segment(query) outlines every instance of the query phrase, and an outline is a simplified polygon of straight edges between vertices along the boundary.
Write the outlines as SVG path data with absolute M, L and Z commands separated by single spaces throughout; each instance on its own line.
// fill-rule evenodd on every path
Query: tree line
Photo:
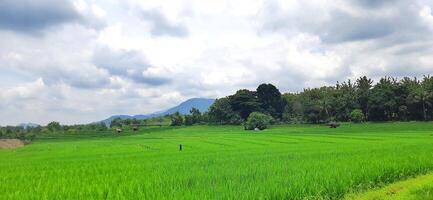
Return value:
M 212 104 L 207 112 L 201 113 L 197 108 L 192 108 L 189 114 L 183 115 L 177 112 L 173 114 L 161 117 L 141 120 L 133 119 L 114 119 L 109 128 L 126 128 L 159 124 L 175 126 L 201 124 L 231 124 L 235 125 L 244 124 L 246 129 L 265 128 L 268 123 L 316 123 L 339 122 L 386 121 L 433 121 L 433 77 L 425 75 L 422 79 L 405 77 L 401 79 L 390 77 L 383 77 L 375 84 L 371 78 L 364 76 L 353 81 L 349 80 L 330 86 L 325 86 L 317 88 L 308 88 L 296 93 L 281 93 L 278 88 L 271 84 L 260 84 L 255 91 L 240 89 L 234 94 L 218 99 Z M 12 126 L 0 127 L 0 138 L 12 138 L 31 139 L 38 135 L 66 134 L 99 132 L 109 130 L 105 123 L 97 123 L 82 125 L 61 125 L 57 122 L 52 122 L 43 127 L 24 128 Z
M 400 79 L 389 77 L 384 77 L 374 84 L 373 80 L 364 76 L 353 81 L 349 80 L 330 86 L 325 86 L 317 88 L 308 88 L 296 93 L 281 93 L 278 88 L 271 84 L 260 84 L 256 90 L 240 89 L 234 94 L 218 99 L 212 104 L 207 112 L 201 113 L 197 108 L 192 108 L 189 114 L 181 114 L 177 112 L 168 116 L 172 126 L 200 124 L 221 124 L 244 125 L 247 130 L 257 127 L 265 128 L 267 123 L 316 123 L 339 122 L 386 121 L 407 121 L 411 120 L 422 121 L 433 120 L 433 77 L 425 76 L 421 79 L 407 77 Z M 125 120 L 118 120 L 122 124 L 127 124 Z
M 352 121 L 356 122 L 363 121 L 406 121 L 410 120 L 427 121 L 433 119 L 433 77 L 429 76 L 425 76 L 421 79 L 407 77 L 400 79 L 389 77 L 383 77 L 374 85 L 373 80 L 365 76 L 359 78 L 354 81 L 349 80 L 339 83 L 334 86 L 325 86 L 317 88 L 306 88 L 302 92 L 281 94 L 279 90 L 272 84 L 263 84 L 259 85 L 255 92 L 245 89 L 238 90 L 235 94 L 222 98 L 216 100 L 209 110 L 208 117 L 210 123 L 225 124 L 239 124 L 246 121 L 251 112 L 257 112 L 263 113 L 272 117 L 274 122 L 291 123 L 323 123 L 333 121 L 338 121 L 345 122 Z
M 52 136 L 66 134 L 82 134 L 84 133 L 89 134 L 102 132 L 108 130 L 107 126 L 103 123 L 82 124 L 78 125 L 62 125 L 58 122 L 54 121 L 49 123 L 45 126 L 26 127 L 16 126 L 10 126 L 0 127 L 0 138 L 15 138 L 25 140 L 31 140 L 38 136 Z

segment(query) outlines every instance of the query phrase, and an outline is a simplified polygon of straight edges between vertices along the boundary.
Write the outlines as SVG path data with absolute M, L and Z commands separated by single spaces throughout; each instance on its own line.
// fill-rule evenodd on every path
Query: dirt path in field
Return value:
M 21 147 L 25 145 L 26 144 L 22 141 L 18 139 L 0 139 L 0 149 L 12 149 Z

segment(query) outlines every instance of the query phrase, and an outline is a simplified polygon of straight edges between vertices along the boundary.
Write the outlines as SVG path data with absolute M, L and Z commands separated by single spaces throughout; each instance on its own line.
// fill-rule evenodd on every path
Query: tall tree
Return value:
M 373 81 L 365 76 L 363 76 L 356 80 L 356 86 L 357 100 L 360 107 L 364 115 L 366 120 L 368 120 L 369 107 L 370 89 L 371 91 Z
M 253 91 L 250 91 L 246 89 L 241 89 L 243 90 L 239 90 L 233 95 L 229 96 L 231 106 L 234 111 L 239 113 L 240 117 L 244 120 L 246 120 L 251 112 L 257 111 L 261 111 L 261 105 L 257 97 L 257 93 Z
M 426 76 L 423 78 L 422 85 L 422 96 L 423 112 L 424 120 L 433 119 L 433 77 L 431 76 Z
M 314 123 L 318 123 L 327 121 L 329 118 L 329 102 L 330 102 L 326 95 L 324 91 L 327 88 L 314 88 L 312 89 L 304 89 L 303 93 L 301 94 L 304 118 L 309 122 Z
M 286 101 L 286 105 L 284 109 L 283 116 L 282 116 L 284 121 L 287 122 L 301 122 L 302 120 L 303 112 L 303 108 L 302 103 L 301 94 L 297 93 L 286 93 L 282 95 L 282 98 Z
M 256 91 L 258 100 L 260 102 L 262 110 L 267 113 L 269 114 L 276 119 L 282 119 L 282 113 L 283 113 L 286 102 L 282 99 L 280 91 L 273 85 L 271 84 L 262 84 L 260 85 L 259 85 Z
M 59 122 L 53 121 L 54 122 L 50 122 L 47 126 L 48 130 L 53 131 L 57 131 L 61 129 L 61 126 Z
M 398 109 L 398 105 L 396 100 L 396 96 L 395 92 L 397 87 L 397 82 L 395 78 L 385 77 L 380 79 L 380 80 L 373 88 L 371 92 L 371 96 L 369 104 L 370 104 L 370 111 L 369 115 L 373 120 L 378 121 L 382 121 L 393 120 L 397 115 Z
M 194 107 L 190 110 L 190 114 L 192 119 L 192 123 L 195 124 L 200 123 L 202 120 L 202 116 L 201 112 L 196 108 Z
M 239 115 L 235 112 L 233 110 L 231 106 L 229 98 L 225 97 L 227 98 L 222 98 L 218 99 L 210 106 L 208 114 L 209 118 L 209 121 L 213 123 L 226 124 L 239 124 L 241 123 L 241 119 Z
M 184 120 L 182 116 L 179 112 L 177 112 L 173 113 L 171 116 L 170 114 L 171 122 L 171 126 L 181 126 L 184 122 Z
M 400 81 L 400 85 L 403 89 L 403 90 L 407 92 L 406 98 L 404 100 L 404 105 L 407 110 L 407 119 L 418 120 L 424 119 L 423 114 L 423 99 L 424 101 L 423 89 L 421 83 L 417 78 L 411 79 L 407 77 L 405 77 Z

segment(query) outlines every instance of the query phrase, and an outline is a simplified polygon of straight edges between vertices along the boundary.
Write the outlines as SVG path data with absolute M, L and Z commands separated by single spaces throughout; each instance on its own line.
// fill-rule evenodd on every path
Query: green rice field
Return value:
M 128 132 L 120 136 L 112 134 L 86 134 L 37 139 L 32 144 L 21 148 L 9 150 L 0 150 L 0 199 L 341 199 L 352 193 L 361 193 L 416 176 L 433 172 L 433 123 L 411 122 L 391 123 L 344 124 L 335 130 L 322 125 L 293 125 L 275 126 L 263 131 L 244 131 L 241 126 L 198 126 L 174 128 L 168 127 L 142 129 L 138 132 Z M 179 151 L 179 144 L 183 144 L 183 150 Z

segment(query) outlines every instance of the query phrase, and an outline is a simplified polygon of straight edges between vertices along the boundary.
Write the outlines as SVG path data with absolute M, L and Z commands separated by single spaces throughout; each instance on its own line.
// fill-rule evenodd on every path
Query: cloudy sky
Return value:
M 197 0 L 143 0 L 139 1 L 125 0 L 0 0 L 0 125 L 15 124 L 22 122 L 33 122 L 43 124 L 55 120 L 64 124 L 85 123 L 103 119 L 113 114 L 143 114 L 170 107 L 192 97 L 219 97 L 228 95 L 241 88 L 253 89 L 259 84 L 265 82 L 273 83 L 283 91 L 299 91 L 306 87 L 315 87 L 365 75 L 375 78 L 383 76 L 420 76 L 433 73 L 433 0 L 309 0 L 217 0 L 213 1 Z

